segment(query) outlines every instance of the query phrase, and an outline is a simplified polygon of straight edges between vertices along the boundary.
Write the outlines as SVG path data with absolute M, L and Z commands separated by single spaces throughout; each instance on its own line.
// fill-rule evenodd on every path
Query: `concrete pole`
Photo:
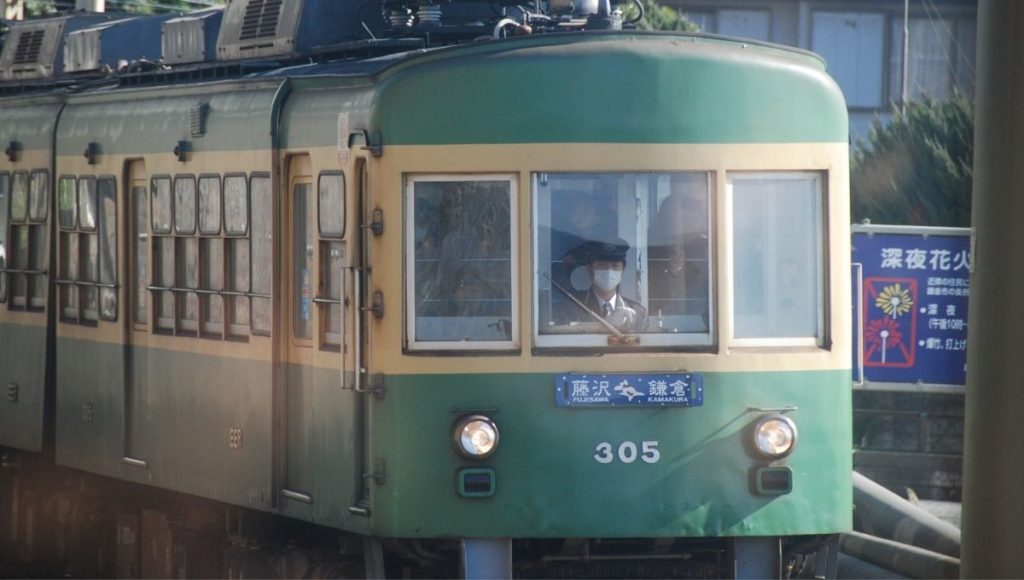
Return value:
M 964 463 L 962 575 L 966 578 L 1024 578 L 1022 550 L 1024 535 L 1024 319 L 1024 169 L 1024 35 L 1024 3 L 1019 0 L 983 0 L 979 2 L 972 224 L 975 230 L 974 263 L 970 291 Z

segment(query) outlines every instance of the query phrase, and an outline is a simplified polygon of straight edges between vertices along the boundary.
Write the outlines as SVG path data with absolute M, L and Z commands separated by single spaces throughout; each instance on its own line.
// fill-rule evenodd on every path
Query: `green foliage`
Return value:
M 858 143 L 852 155 L 851 178 L 852 217 L 856 223 L 868 218 L 874 223 L 887 224 L 968 227 L 970 223 L 974 125 L 974 107 L 969 99 L 961 95 L 956 95 L 949 100 L 939 101 L 928 98 L 908 104 L 905 112 L 896 112 L 888 125 L 876 120 L 867 143 Z
M 682 31 L 695 32 L 699 30 L 697 26 L 681 16 L 675 8 L 660 5 L 656 0 L 638 0 L 643 6 L 644 18 L 636 24 L 637 29 L 642 30 L 675 31 Z M 639 10 L 635 3 L 631 3 L 623 7 L 623 18 L 625 22 L 636 18 Z

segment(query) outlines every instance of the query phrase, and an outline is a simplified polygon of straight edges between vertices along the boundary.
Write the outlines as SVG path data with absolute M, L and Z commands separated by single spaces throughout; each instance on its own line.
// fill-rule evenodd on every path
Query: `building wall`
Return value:
M 843 89 L 850 110 L 851 140 L 866 140 L 871 124 L 876 119 L 887 120 L 903 100 L 903 50 L 904 0 L 662 0 L 665 4 L 676 8 L 705 32 L 745 37 L 799 47 L 817 52 L 828 61 L 829 71 Z M 909 0 L 909 54 L 907 76 L 907 101 L 928 95 L 944 100 L 957 91 L 970 97 L 974 89 L 977 0 Z

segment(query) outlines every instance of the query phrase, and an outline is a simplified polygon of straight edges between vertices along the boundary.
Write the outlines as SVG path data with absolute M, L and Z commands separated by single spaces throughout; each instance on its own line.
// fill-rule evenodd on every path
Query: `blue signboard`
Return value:
M 931 385 L 966 385 L 967 318 L 970 265 L 970 238 L 966 229 L 875 226 L 854 226 L 853 240 L 855 332 L 860 334 L 860 351 L 855 347 L 855 368 L 863 369 L 863 380 L 868 383 L 909 383 Z
M 609 407 L 626 406 L 630 407 L 703 406 L 703 375 L 694 373 L 672 374 L 568 374 L 557 376 L 555 380 L 555 396 L 557 405 L 564 407 Z

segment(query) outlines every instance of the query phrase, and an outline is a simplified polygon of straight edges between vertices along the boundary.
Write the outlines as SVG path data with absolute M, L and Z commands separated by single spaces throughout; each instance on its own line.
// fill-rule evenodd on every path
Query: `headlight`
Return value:
M 778 459 L 789 455 L 795 446 L 797 438 L 797 429 L 794 422 L 789 418 L 779 415 L 772 415 L 761 418 L 755 425 L 753 432 L 753 440 L 755 449 L 767 459 Z
M 499 439 L 499 432 L 493 420 L 483 415 L 473 415 L 464 417 L 457 421 L 454 427 L 454 445 L 457 452 L 464 457 L 471 459 L 484 459 L 493 455 L 496 451 Z

